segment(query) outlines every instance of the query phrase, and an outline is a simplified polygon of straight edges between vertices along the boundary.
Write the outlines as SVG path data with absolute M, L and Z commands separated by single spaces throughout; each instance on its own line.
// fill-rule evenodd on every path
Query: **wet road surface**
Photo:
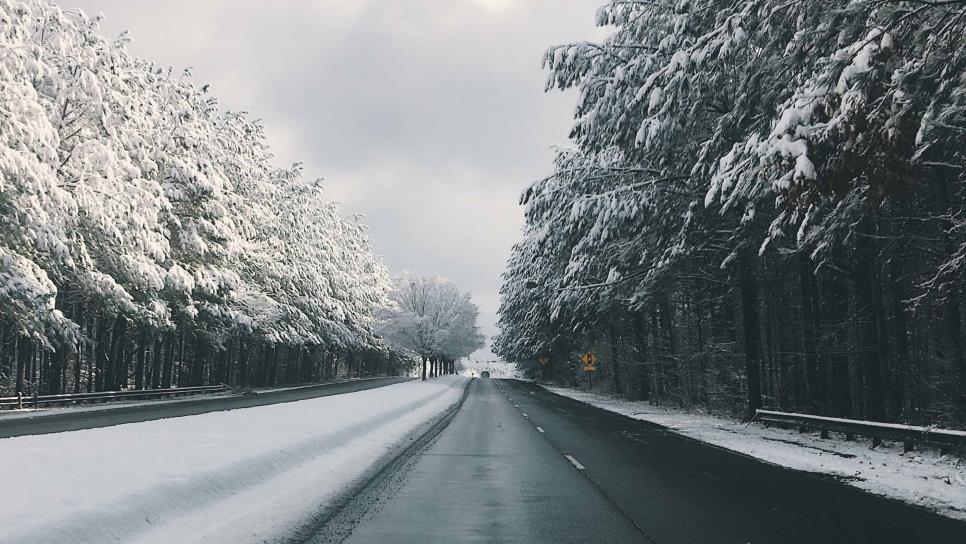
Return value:
M 334 538 L 323 531 L 309 542 L 389 543 L 502 542 L 807 543 L 966 543 L 966 525 L 895 501 L 877 497 L 830 478 L 784 469 L 679 436 L 654 425 L 608 412 L 550 393 L 532 384 L 515 381 L 477 379 L 472 382 L 466 400 L 449 424 L 428 445 L 415 454 L 396 484 L 383 486 L 374 498 L 370 495 L 352 530 Z

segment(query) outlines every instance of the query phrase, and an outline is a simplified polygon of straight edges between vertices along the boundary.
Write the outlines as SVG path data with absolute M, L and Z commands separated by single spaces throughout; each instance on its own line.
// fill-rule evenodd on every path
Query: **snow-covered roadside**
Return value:
M 932 450 L 903 454 L 901 445 L 884 445 L 872 450 L 868 441 L 847 442 L 839 439 L 821 439 L 818 435 L 742 423 L 705 414 L 668 410 L 641 402 L 630 401 L 557 387 L 543 386 L 550 391 L 613 412 L 658 424 L 686 436 L 771 463 L 799 470 L 832 475 L 864 490 L 925 507 L 949 517 L 966 520 L 966 461 L 954 456 L 941 456 Z
M 321 386 L 335 385 L 339 384 L 361 382 L 384 379 L 390 376 L 375 376 L 377 377 L 355 378 L 347 378 L 320 383 L 314 383 L 290 386 L 255 388 L 251 390 L 251 393 L 256 395 L 306 389 L 317 388 Z
M 200 542 L 270 542 L 278 539 L 321 508 L 408 435 L 459 401 L 467 379 L 451 375 L 428 382 L 409 382 L 375 389 L 296 402 L 65 433 L 0 439 L 0 466 L 22 468 L 4 471 L 5 496 L 0 507 L 0 541 L 5 543 Z

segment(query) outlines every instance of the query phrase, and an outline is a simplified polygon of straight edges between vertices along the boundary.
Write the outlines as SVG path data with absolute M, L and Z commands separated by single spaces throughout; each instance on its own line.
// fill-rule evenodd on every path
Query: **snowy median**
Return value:
M 369 390 L 289 403 L 65 433 L 0 439 L 0 465 L 8 468 L 4 477 L 8 498 L 0 509 L 0 542 L 34 544 L 61 542 L 86 543 L 121 542 L 165 543 L 176 542 L 270 542 L 279 540 L 319 511 L 410 435 L 457 403 L 468 380 L 454 375 L 427 382 L 410 382 Z
M 822 439 L 815 435 L 745 423 L 698 413 L 689 413 L 652 406 L 646 402 L 630 401 L 558 387 L 542 386 L 549 391 L 609 411 L 663 426 L 682 435 L 770 463 L 798 470 L 835 476 L 852 485 L 870 492 L 924 507 L 952 518 L 966 520 L 966 461 L 954 456 L 941 456 L 932 450 L 904 454 L 901 447 L 883 445 L 875 449 L 869 448 L 869 442 Z

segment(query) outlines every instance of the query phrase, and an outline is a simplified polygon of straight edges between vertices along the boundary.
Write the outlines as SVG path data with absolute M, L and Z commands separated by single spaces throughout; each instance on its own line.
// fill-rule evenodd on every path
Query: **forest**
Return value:
M 194 83 L 191 75 L 132 56 L 127 34 L 110 40 L 97 33 L 100 19 L 44 1 L 0 0 L 0 394 L 47 394 L 224 383 L 246 387 L 314 382 L 349 376 L 408 373 L 421 358 L 434 360 L 433 373 L 456 370 L 435 363 L 468 355 L 477 342 L 425 344 L 420 352 L 382 338 L 392 326 L 377 317 L 393 308 L 393 280 L 381 257 L 376 255 L 360 217 L 345 218 L 337 205 L 325 199 L 322 181 L 304 178 L 299 165 L 278 169 L 261 125 L 244 112 L 223 111 L 207 86 Z M 476 308 L 466 296 L 460 313 L 446 313 L 430 332 L 438 337 L 453 335 L 450 320 L 460 319 L 460 332 L 476 336 Z
M 963 268 L 966 252 L 964 188 L 966 165 L 966 1 L 613 0 L 598 9 L 597 23 L 612 30 L 607 40 L 551 46 L 544 57 L 548 89 L 576 89 L 578 97 L 571 146 L 558 148 L 553 173 L 529 186 L 521 197 L 526 223 L 505 270 L 495 352 L 541 380 L 586 387 L 590 381 L 578 358 L 589 350 L 599 357 L 594 386 L 624 397 L 745 417 L 759 407 L 870 420 L 966 426 L 966 351 L 963 323 Z

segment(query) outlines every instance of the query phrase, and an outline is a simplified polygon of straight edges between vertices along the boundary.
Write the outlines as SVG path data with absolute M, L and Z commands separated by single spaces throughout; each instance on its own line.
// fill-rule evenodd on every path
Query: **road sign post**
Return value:
M 594 372 L 596 372 L 598 359 L 595 353 L 588 351 L 581 356 L 581 360 L 584 366 L 583 369 L 588 375 L 589 385 L 589 389 L 592 389 L 592 377 Z

